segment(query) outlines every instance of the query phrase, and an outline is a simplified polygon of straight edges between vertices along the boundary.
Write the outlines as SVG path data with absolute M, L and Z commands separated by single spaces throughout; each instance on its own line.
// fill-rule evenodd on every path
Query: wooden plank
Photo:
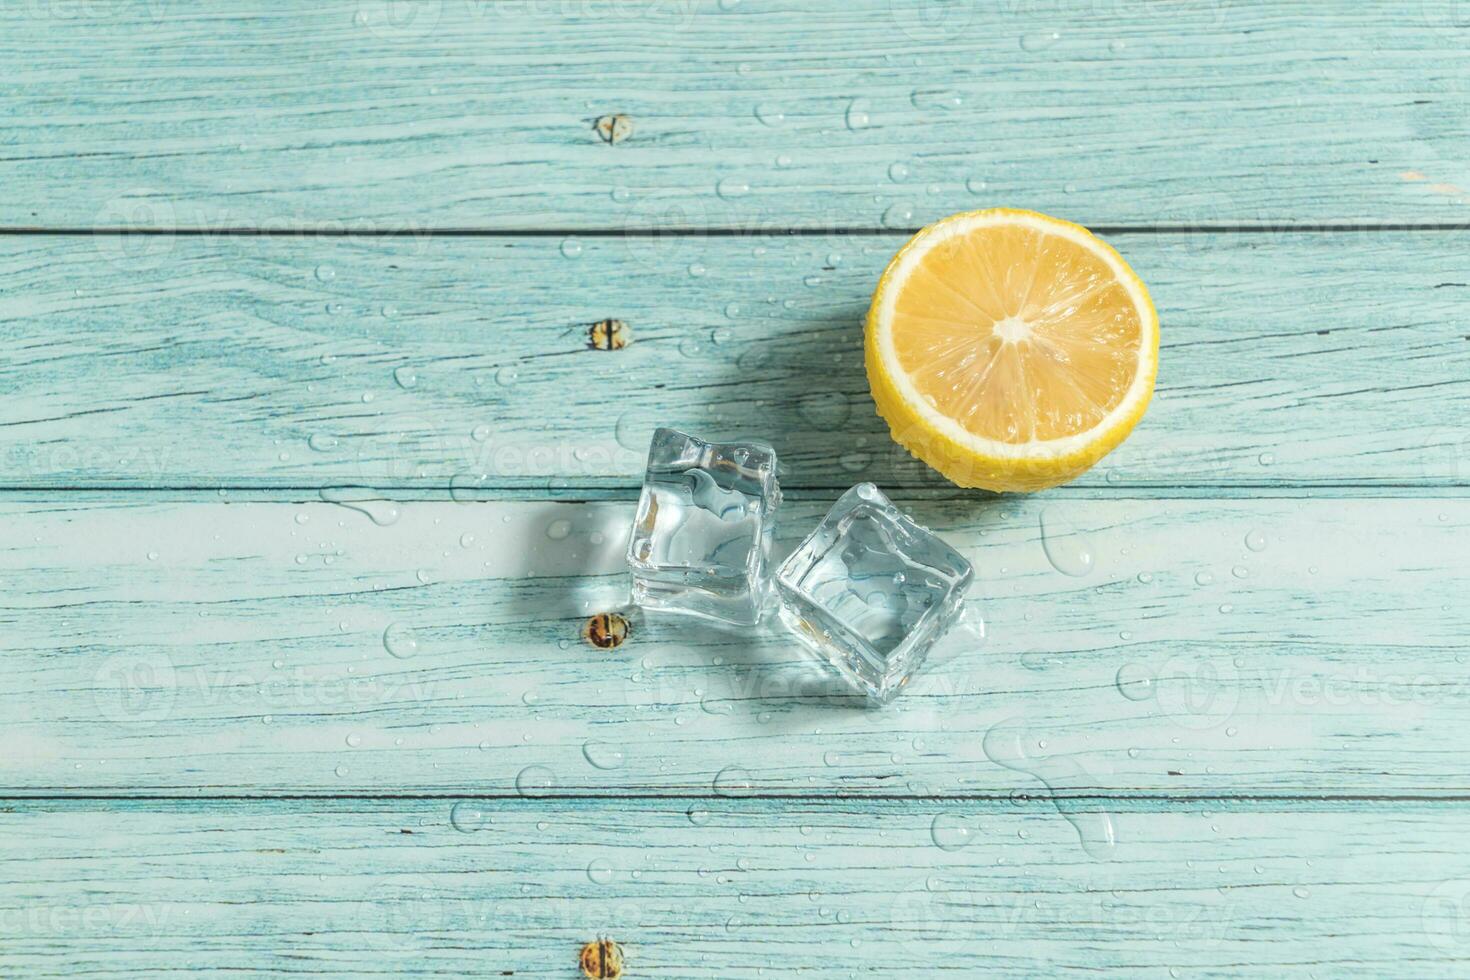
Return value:
M 1262 0 L 1173 3 L 1165 18 L 1147 0 L 1122 0 L 1075 9 L 1058 3 L 916 5 L 877 0 L 795 5 L 768 0 L 715 3 L 328 2 L 286 5 L 247 0 L 216 8 L 165 2 L 33 1 L 0 9 L 0 62 L 5 64 L 0 152 L 6 178 L 0 225 L 11 227 L 343 228 L 392 232 L 428 227 L 608 229 L 666 223 L 743 228 L 911 227 L 966 206 L 1002 204 L 1062 212 L 1090 224 L 1464 222 L 1469 177 L 1462 136 L 1470 53 L 1463 44 L 1464 12 L 1457 0 L 1339 2 L 1294 8 Z M 614 145 L 597 135 L 596 119 L 623 113 L 632 129 Z
M 257 801 L 253 802 L 25 802 L 0 805 L 0 969 L 26 976 L 224 974 L 571 977 L 582 944 L 604 934 L 625 943 L 629 976 L 753 978 L 769 972 L 884 976 L 1026 976 L 1113 972 L 1130 976 L 1461 976 L 1467 951 L 1463 921 L 1470 869 L 1463 845 L 1470 818 L 1465 805 L 1236 803 L 1119 810 L 1115 860 L 1095 860 L 1080 848 L 1075 831 L 1045 804 L 791 801 L 463 801 L 455 829 L 450 800 Z
M 779 448 L 788 488 L 838 488 L 866 478 L 891 488 L 948 486 L 894 444 L 872 408 L 862 364 L 860 324 L 871 288 L 900 239 L 884 236 L 635 239 L 485 238 L 321 239 L 48 236 L 0 239 L 0 341 L 7 356 L 0 370 L 0 484 L 11 487 L 312 487 L 352 484 L 445 491 L 450 485 L 532 488 L 628 488 L 640 481 L 648 436 L 655 424 L 677 424 L 710 437 L 758 436 Z M 1116 487 L 1378 485 L 1464 486 L 1470 479 L 1470 330 L 1464 307 L 1463 233 L 1359 235 L 1120 235 L 1115 240 L 1153 290 L 1163 321 L 1162 363 L 1155 401 L 1136 434 L 1080 484 Z M 621 350 L 590 349 L 589 328 L 607 317 L 626 322 L 632 342 Z
M 1470 613 L 1461 600 L 1470 498 L 911 500 L 906 507 L 969 556 L 980 572 L 973 605 L 989 624 L 984 643 L 962 632 L 888 711 L 870 711 L 806 659 L 780 630 L 729 634 L 672 617 L 635 619 L 632 639 L 616 649 L 596 650 L 580 638 L 586 620 L 627 600 L 622 556 L 633 503 L 520 502 L 364 504 L 385 526 L 342 504 L 229 502 L 229 497 L 172 503 L 122 493 L 109 503 L 4 499 L 0 508 L 0 786 L 16 794 L 473 792 L 513 797 L 526 788 L 580 795 L 742 793 L 816 794 L 1119 793 L 1165 794 L 1466 793 L 1459 734 L 1470 730 L 1462 663 Z M 829 501 L 790 501 L 781 509 L 781 548 L 794 546 Z M 1086 547 L 1092 571 L 1075 578 L 1056 569 L 1079 565 Z M 1055 568 L 1038 529 L 1045 513 Z

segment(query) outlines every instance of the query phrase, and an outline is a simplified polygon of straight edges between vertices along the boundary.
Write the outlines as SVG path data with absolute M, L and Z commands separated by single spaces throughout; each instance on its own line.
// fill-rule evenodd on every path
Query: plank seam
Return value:
M 303 496 L 317 498 L 323 490 L 345 486 L 361 487 L 394 502 L 496 502 L 509 499 L 585 503 L 608 500 L 637 500 L 640 483 L 591 483 L 550 492 L 534 484 L 484 485 L 455 499 L 448 488 L 375 484 L 336 481 L 317 485 L 184 484 L 143 486 L 124 484 L 64 485 L 0 485 L 0 495 L 19 497 L 100 494 L 146 497 L 173 494 L 249 495 L 249 500 L 261 502 L 301 503 Z M 1304 491 L 1329 497 L 1348 491 L 1362 498 L 1391 500 L 1418 497 L 1456 499 L 1470 488 L 1470 483 L 1321 483 L 1273 482 L 1137 484 L 1083 485 L 1048 489 L 1047 496 L 1116 500 L 1231 499 L 1248 490 L 1258 499 L 1294 499 Z M 981 490 L 966 491 L 952 487 L 885 482 L 885 493 L 942 500 L 1003 499 L 1003 495 Z M 787 500 L 820 499 L 847 491 L 852 483 L 781 486 Z M 580 492 L 598 496 L 577 496 Z
M 192 803 L 197 802 L 349 801 L 510 800 L 532 805 L 547 803 L 636 801 L 795 802 L 843 804 L 859 804 L 867 802 L 1006 803 L 1013 805 L 1088 802 L 1185 804 L 1242 802 L 1261 803 L 1425 803 L 1470 804 L 1470 793 L 1416 794 L 1291 793 L 1185 794 L 1113 792 L 1109 793 L 1035 792 L 1019 802 L 1013 793 L 915 795 L 907 794 L 742 794 L 734 796 L 706 793 L 539 794 L 529 798 L 516 793 L 411 792 L 365 793 L 200 793 L 182 789 L 178 793 L 74 794 L 42 789 L 32 793 L 0 790 L 0 804 L 43 801 Z
M 924 227 L 803 227 L 751 229 L 733 226 L 644 229 L 628 228 L 524 228 L 488 229 L 457 227 L 412 230 L 327 228 L 269 229 L 255 227 L 217 228 L 102 227 L 0 227 L 0 236 L 33 237 L 136 236 L 176 237 L 345 238 L 549 238 L 610 239 L 625 238 L 665 240 L 671 238 L 817 238 L 835 236 L 908 238 Z M 1338 234 L 1363 234 L 1405 232 L 1447 233 L 1470 230 L 1470 222 L 1313 223 L 1283 219 L 1279 222 L 1232 224 L 1099 224 L 1087 226 L 1095 233 L 1107 235 Z

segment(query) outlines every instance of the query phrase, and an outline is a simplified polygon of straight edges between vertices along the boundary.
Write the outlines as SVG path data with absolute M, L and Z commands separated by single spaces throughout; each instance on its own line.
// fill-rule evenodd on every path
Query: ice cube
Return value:
M 646 475 L 628 551 L 635 601 L 646 608 L 688 614 L 737 625 L 757 624 L 769 595 L 768 566 L 774 527 L 773 515 L 780 501 L 774 449 L 759 443 L 710 444 L 671 428 L 658 428 L 652 438 Z
M 957 621 L 973 572 L 970 563 L 942 540 L 898 509 L 870 482 L 847 490 L 817 527 L 781 565 L 775 577 L 781 618 L 804 644 L 877 703 L 887 702 L 897 694 L 922 664 L 930 649 Z

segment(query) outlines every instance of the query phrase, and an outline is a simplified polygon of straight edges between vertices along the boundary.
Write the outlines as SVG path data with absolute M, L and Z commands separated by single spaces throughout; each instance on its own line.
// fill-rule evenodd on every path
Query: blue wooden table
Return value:
M 293 974 L 575 977 L 581 945 L 601 935 L 624 944 L 628 976 L 1463 976 L 1470 968 L 1470 607 L 1465 603 L 1470 539 L 1470 11 L 1459 1 L 1077 0 L 640 0 L 636 2 L 7 0 L 0 9 L 0 652 L 0 977 Z M 882 265 L 913 230 L 944 213 L 995 205 L 1035 208 L 1095 227 L 1151 286 L 1163 323 L 1158 395 L 1133 438 L 1079 481 L 1032 497 L 959 492 L 897 448 L 874 413 L 861 362 L 860 320 Z M 627 601 L 623 549 L 651 429 L 770 439 L 786 463 L 782 539 L 788 546 L 849 485 L 868 478 L 974 560 L 988 638 L 942 657 L 887 711 L 866 711 L 772 630 L 731 636 L 632 613 L 629 639 L 606 649 L 583 639 L 589 620 Z M 1096 555 L 1089 575 L 1062 575 L 1040 544 L 1043 510 Z

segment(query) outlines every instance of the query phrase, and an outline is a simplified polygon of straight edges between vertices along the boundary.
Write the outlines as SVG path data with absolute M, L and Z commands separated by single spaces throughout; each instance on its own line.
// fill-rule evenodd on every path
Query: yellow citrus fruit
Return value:
M 996 209 L 955 214 L 921 230 L 894 257 L 879 280 L 866 321 L 866 369 L 877 408 L 899 443 L 958 485 L 1001 491 L 1032 491 L 1061 484 L 1080 475 L 1123 441 L 1144 413 L 1152 393 L 1158 358 L 1158 317 L 1144 284 L 1115 250 L 1078 225 L 1028 210 Z

